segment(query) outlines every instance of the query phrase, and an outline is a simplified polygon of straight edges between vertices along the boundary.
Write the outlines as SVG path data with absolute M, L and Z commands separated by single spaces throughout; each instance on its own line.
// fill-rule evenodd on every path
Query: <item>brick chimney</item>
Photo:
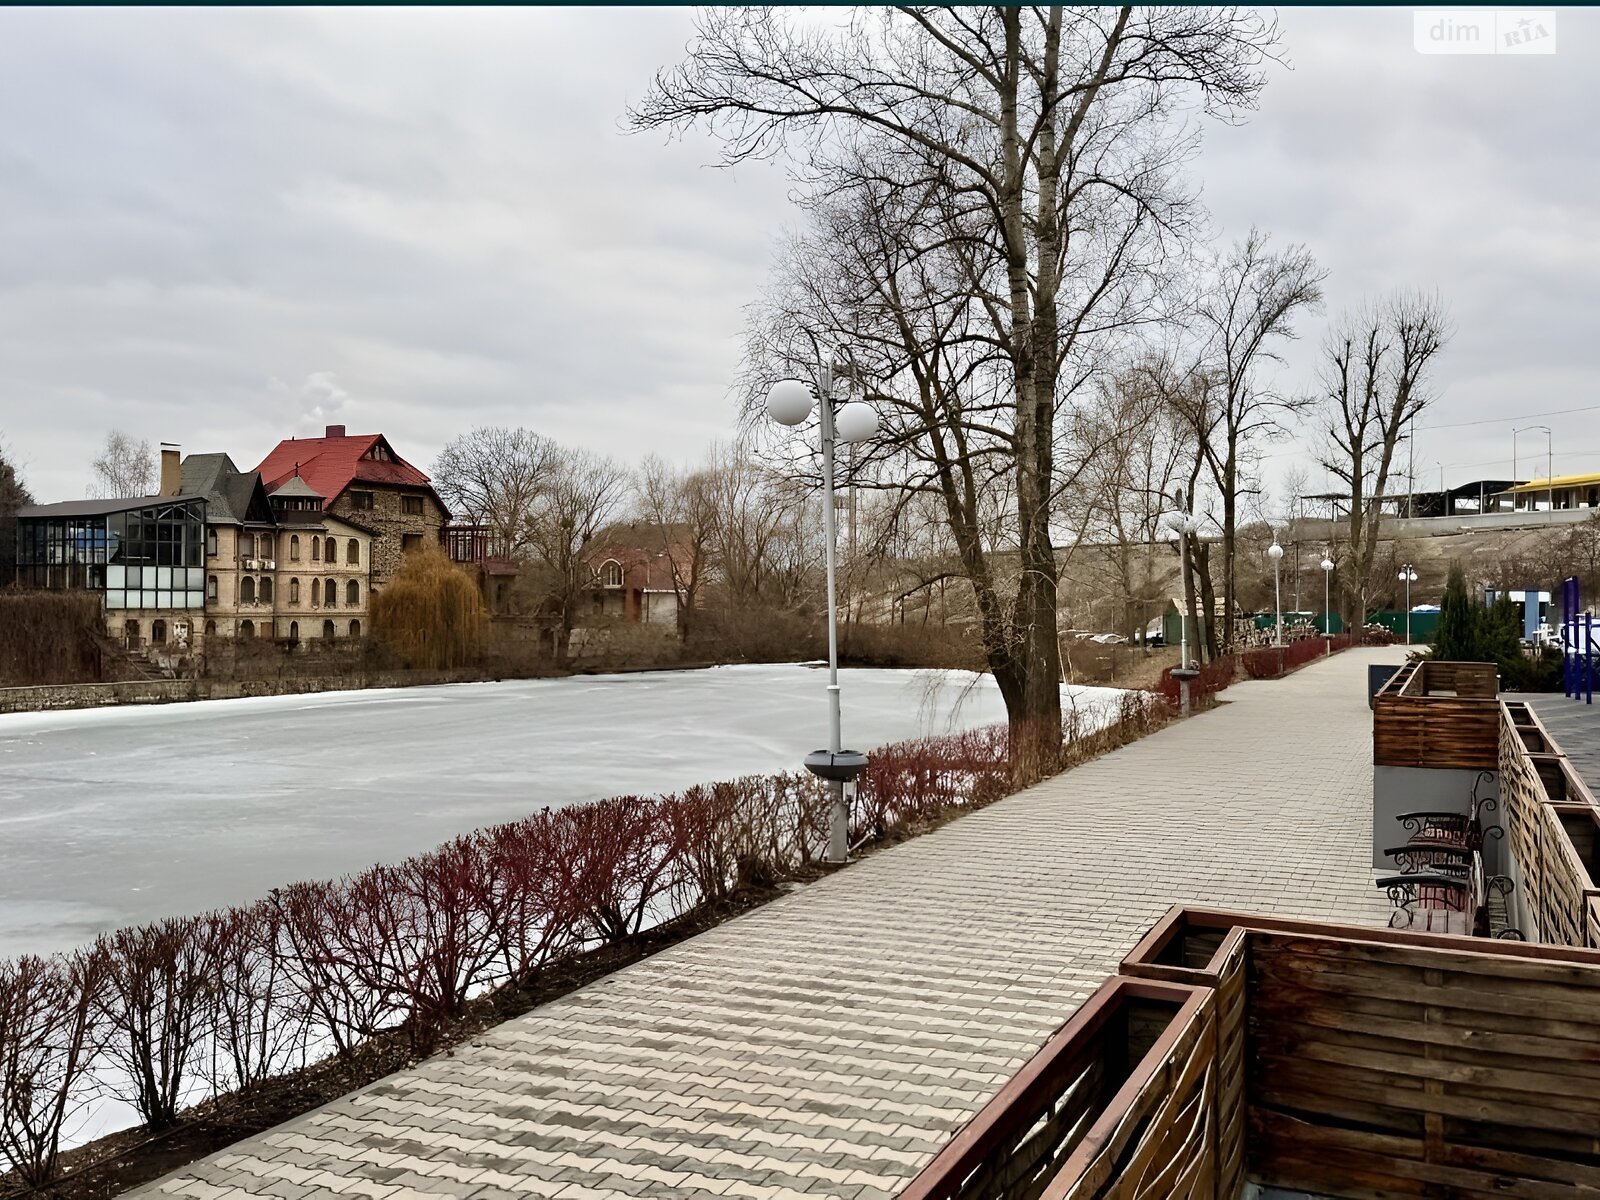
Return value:
M 161 448 L 159 496 L 175 496 L 181 494 L 181 477 L 180 450 L 177 444 L 162 442 Z
M 346 436 L 346 426 L 342 424 L 325 426 L 325 438 L 342 438 Z

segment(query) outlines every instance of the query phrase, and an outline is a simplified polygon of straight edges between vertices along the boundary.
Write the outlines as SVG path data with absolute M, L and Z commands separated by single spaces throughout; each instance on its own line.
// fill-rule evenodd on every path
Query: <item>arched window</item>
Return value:
M 349 633 L 350 638 L 359 638 L 361 635 L 361 622 L 358 620 L 353 620 L 350 622 Z
M 246 619 L 241 622 L 239 628 L 239 637 L 243 639 L 250 639 L 254 637 L 255 633 L 255 629 L 253 621 Z
M 350 607 L 359 607 L 360 603 L 360 588 L 357 581 L 351 580 L 346 584 L 346 604 Z
M 300 604 L 301 583 L 299 578 L 293 578 L 290 580 L 289 601 L 292 604 Z
M 291 621 L 289 628 L 289 640 L 298 642 L 299 638 L 299 627 L 297 621 Z
M 335 539 L 330 536 L 325 539 L 324 557 L 327 563 L 332 564 L 336 561 L 336 556 L 337 552 Z
M 216 632 L 216 622 L 208 619 L 205 623 L 204 628 L 204 632 L 207 638 L 214 636 Z
M 206 554 L 210 557 L 216 557 L 218 553 L 218 536 L 215 527 L 207 527 L 206 536 Z
M 355 565 L 360 563 L 360 549 L 359 540 L 352 538 L 347 540 L 346 555 L 346 564 Z
M 321 559 L 321 550 L 322 546 L 321 539 L 317 537 L 311 537 L 311 558 L 313 562 L 319 562 Z
M 600 574 L 602 586 L 609 588 L 620 588 L 623 583 L 623 568 L 617 560 L 612 559 L 605 562 L 602 566 Z
M 129 619 L 124 622 L 124 636 L 126 644 L 129 649 L 137 649 L 140 641 L 140 622 L 135 619 Z
M 255 602 L 255 579 L 250 576 L 243 576 L 240 581 L 239 590 L 240 602 L 248 604 Z
M 165 620 L 157 618 L 152 622 L 151 637 L 152 644 L 164 644 L 167 640 L 167 626 Z
M 214 603 L 218 600 L 218 581 L 216 575 L 209 575 L 207 579 L 207 601 Z
M 336 581 L 330 578 L 324 581 L 324 605 L 329 608 L 337 606 L 337 586 Z
M 273 599 L 274 587 L 273 580 L 269 577 L 264 577 L 260 580 L 259 587 L 259 598 L 261 603 L 266 604 L 272 603 Z
M 301 556 L 300 541 L 298 534 L 291 535 L 289 546 L 289 557 L 291 561 L 299 561 Z
M 335 636 L 335 628 L 333 620 L 325 620 L 323 624 L 323 631 L 322 635 L 325 640 L 332 640 Z

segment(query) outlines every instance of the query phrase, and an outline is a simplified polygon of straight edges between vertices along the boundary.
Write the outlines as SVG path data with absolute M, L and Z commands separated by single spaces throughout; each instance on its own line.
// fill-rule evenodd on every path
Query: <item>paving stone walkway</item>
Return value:
M 504 1197 L 892 1197 L 1110 972 L 1143 930 L 1176 900 L 1377 924 L 1388 914 L 1369 867 L 1371 763 L 1365 667 L 1384 652 L 1350 651 L 1279 681 L 1236 683 L 1226 704 L 900 846 L 489 1032 L 477 1043 L 387 1079 L 140 1189 L 143 1200 L 179 1195 L 200 1200 L 327 1200 L 333 1193 L 385 1200 L 500 1200 Z

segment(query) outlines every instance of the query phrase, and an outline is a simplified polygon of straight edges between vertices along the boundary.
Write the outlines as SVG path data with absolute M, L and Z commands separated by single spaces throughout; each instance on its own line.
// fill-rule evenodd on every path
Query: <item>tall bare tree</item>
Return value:
M 613 460 L 582 449 L 561 448 L 556 452 L 528 522 L 528 544 L 537 566 L 535 581 L 542 609 L 552 621 L 556 657 L 565 659 L 582 600 L 593 584 L 595 573 L 585 552 L 597 533 L 617 516 L 628 495 L 628 474 Z
M 693 634 L 695 618 L 708 572 L 711 549 L 717 533 L 719 516 L 715 501 L 714 467 L 691 470 L 675 468 L 656 456 L 648 456 L 641 466 L 636 485 L 636 506 L 668 564 L 676 604 L 677 630 L 681 641 L 687 642 Z M 721 448 L 713 448 L 713 458 L 721 457 Z
M 793 149 L 815 196 L 858 185 L 896 202 L 902 265 L 932 255 L 924 281 L 965 296 L 969 342 L 947 327 L 930 348 L 917 302 L 907 310 L 880 286 L 835 298 L 856 308 L 817 334 L 831 340 L 877 316 L 903 370 L 874 376 L 874 386 L 899 407 L 892 439 L 928 468 L 920 485 L 939 490 L 981 613 L 985 653 L 1008 707 L 1013 774 L 1024 780 L 1054 767 L 1061 741 L 1056 551 L 1058 417 L 1082 379 L 1087 346 L 1109 327 L 1123 328 L 1149 305 L 1149 274 L 1183 228 L 1187 209 L 1172 180 L 1190 144 L 1172 120 L 1176 103 L 1197 98 L 1214 110 L 1234 111 L 1253 102 L 1275 32 L 1252 10 L 1225 8 L 997 8 L 864 10 L 829 30 L 770 9 L 706 9 L 684 64 L 661 73 L 631 119 L 641 129 L 703 125 L 720 138 L 729 164 Z M 1002 590 L 973 521 L 979 475 L 1006 471 L 1015 515 L 1015 579 Z M 896 317 L 919 312 L 917 326 L 896 331 Z
M 443 449 L 432 466 L 433 483 L 449 508 L 476 523 L 487 525 L 510 557 L 525 558 L 533 544 L 532 525 L 543 493 L 560 455 L 557 447 L 548 439 L 526 428 L 480 427 L 452 439 Z
M 1222 597 L 1221 651 L 1233 647 L 1237 596 L 1237 560 L 1242 498 L 1252 489 L 1251 457 L 1260 440 L 1281 431 L 1284 415 L 1307 407 L 1312 398 L 1282 394 L 1263 378 L 1263 367 L 1278 360 L 1277 345 L 1294 337 L 1294 319 L 1303 312 L 1318 309 L 1322 300 L 1321 284 L 1326 275 L 1303 245 L 1271 251 L 1266 233 L 1253 229 L 1218 259 L 1195 308 L 1195 324 L 1203 344 L 1203 362 L 1212 386 L 1190 392 L 1186 412 L 1220 506 Z
M 93 478 L 89 493 L 96 498 L 124 498 L 151 495 L 156 489 L 156 463 L 149 440 L 135 441 L 130 435 L 113 429 L 108 433 L 102 452 L 91 464 Z
M 1348 557 L 1341 574 L 1342 614 L 1346 621 L 1364 622 L 1365 599 L 1372 582 L 1381 518 L 1381 505 L 1395 468 L 1397 450 L 1409 434 L 1411 423 L 1434 399 L 1427 379 L 1433 362 L 1450 339 L 1449 319 L 1439 298 L 1418 292 L 1400 292 L 1344 315 L 1331 327 L 1323 343 L 1321 411 L 1325 449 L 1320 462 L 1348 489 Z

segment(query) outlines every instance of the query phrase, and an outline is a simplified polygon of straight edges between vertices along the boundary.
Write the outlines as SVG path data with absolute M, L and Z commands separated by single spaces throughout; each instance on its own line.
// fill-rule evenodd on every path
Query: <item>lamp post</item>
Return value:
M 1331 575 L 1335 564 L 1325 550 L 1325 554 L 1319 565 L 1324 574 L 1325 582 L 1324 628 L 1325 638 L 1325 653 L 1331 655 Z
M 766 412 L 776 423 L 793 428 L 807 421 L 817 400 L 823 461 L 824 525 L 828 626 L 829 747 L 806 755 L 805 766 L 811 773 L 828 782 L 831 795 L 826 860 L 837 864 L 849 860 L 848 826 L 849 810 L 845 794 L 846 783 L 852 785 L 867 761 L 865 754 L 842 747 L 840 686 L 838 680 L 836 577 L 836 507 L 834 470 L 836 442 L 853 443 L 870 439 L 877 432 L 877 415 L 870 405 L 859 402 L 846 403 L 836 409 L 832 393 L 837 371 L 831 362 L 818 362 L 812 385 L 791 379 L 774 383 L 766 398 Z
M 1178 543 L 1184 604 L 1180 609 L 1180 665 L 1172 674 L 1180 683 L 1181 710 L 1183 717 L 1190 715 L 1190 682 L 1200 673 L 1190 666 L 1187 637 L 1187 606 L 1191 592 L 1191 574 L 1186 540 L 1199 529 L 1199 520 L 1185 508 L 1183 493 L 1179 488 L 1173 498 L 1176 508 L 1164 517 L 1160 523 Z
M 1405 619 L 1406 641 L 1407 646 L 1412 645 L 1411 630 L 1411 603 L 1410 592 L 1411 584 L 1419 578 L 1410 563 L 1402 565 L 1397 579 L 1405 584 L 1405 600 L 1406 610 Z
M 1553 496 L 1553 440 L 1550 427 L 1543 425 L 1531 425 L 1513 430 L 1513 479 L 1518 477 L 1517 437 L 1521 432 L 1534 431 L 1544 431 L 1547 435 L 1547 482 L 1549 486 L 1549 500 L 1552 512 L 1554 511 Z M 1530 508 L 1535 504 L 1530 494 Z
M 1281 600 L 1281 561 L 1284 551 L 1275 539 L 1266 552 L 1272 560 L 1274 571 L 1276 625 L 1275 646 L 1281 649 L 1283 645 L 1283 630 Z

